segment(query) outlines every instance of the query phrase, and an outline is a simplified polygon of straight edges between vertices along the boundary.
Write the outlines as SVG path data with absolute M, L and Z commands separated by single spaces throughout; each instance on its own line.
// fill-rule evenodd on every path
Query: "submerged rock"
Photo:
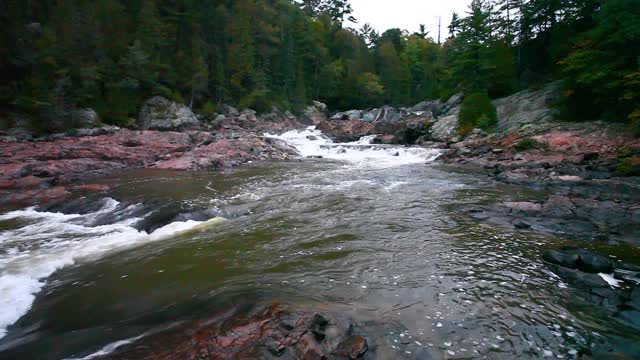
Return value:
M 551 263 L 563 266 L 568 268 L 577 269 L 585 272 L 594 273 L 611 273 L 613 270 L 613 263 L 606 257 L 595 254 L 583 249 L 569 247 L 561 250 L 548 250 L 544 252 L 543 259 Z
M 179 325 L 168 330 L 145 337 L 131 344 L 124 345 L 111 354 L 99 357 L 101 359 L 137 359 L 150 358 L 173 359 L 301 359 L 361 359 L 368 351 L 367 340 L 362 336 L 353 334 L 353 324 L 350 320 L 329 314 L 322 314 L 311 312 L 290 312 L 277 305 L 259 307 L 246 311 L 238 306 L 226 309 L 208 319 Z

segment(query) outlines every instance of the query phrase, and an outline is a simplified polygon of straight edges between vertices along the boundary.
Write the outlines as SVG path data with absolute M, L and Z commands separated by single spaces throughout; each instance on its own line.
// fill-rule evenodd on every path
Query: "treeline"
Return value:
M 33 112 L 55 106 L 72 105 L 94 108 L 107 123 L 128 124 L 137 114 L 141 102 L 153 95 L 162 95 L 207 113 L 226 103 L 267 112 L 273 106 L 297 110 L 315 98 L 328 104 L 331 109 L 367 108 L 384 104 L 409 105 L 426 99 L 445 98 L 460 91 L 482 97 L 497 97 L 554 79 L 567 78 L 564 107 L 576 119 L 600 118 L 640 120 L 640 0 L 528 0 L 472 1 L 468 14 L 454 14 L 448 38 L 440 45 L 423 29 L 414 35 L 395 28 L 379 34 L 367 25 L 357 29 L 347 0 L 98 0 L 4 0 L 0 6 L 0 104 Z M 435 14 L 424 14 L 426 20 Z

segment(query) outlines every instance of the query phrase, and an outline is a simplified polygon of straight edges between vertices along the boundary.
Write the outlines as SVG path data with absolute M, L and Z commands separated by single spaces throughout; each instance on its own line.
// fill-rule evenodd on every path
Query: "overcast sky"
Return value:
M 431 37 L 437 40 L 438 26 L 438 21 L 437 17 L 441 15 L 442 23 L 442 40 L 446 39 L 448 32 L 447 25 L 448 27 L 453 11 L 457 12 L 461 15 L 465 13 L 471 0 L 355 0 L 350 0 L 354 12 L 353 14 L 358 21 L 357 25 L 349 24 L 346 26 L 359 28 L 366 23 L 370 23 L 374 29 L 381 33 L 390 28 L 399 28 L 408 30 L 413 33 L 418 30 L 420 24 L 425 24 Z

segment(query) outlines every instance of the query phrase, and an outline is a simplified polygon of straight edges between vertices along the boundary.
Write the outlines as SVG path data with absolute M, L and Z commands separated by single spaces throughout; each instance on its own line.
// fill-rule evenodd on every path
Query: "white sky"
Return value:
M 433 0 L 350 0 L 353 11 L 353 15 L 358 21 L 357 25 L 350 23 L 345 25 L 359 29 L 366 23 L 370 23 L 373 28 L 380 33 L 391 28 L 398 28 L 416 32 L 419 28 L 419 24 L 426 24 L 430 37 L 437 39 L 438 29 L 438 16 L 441 16 L 442 36 L 442 42 L 448 37 L 448 26 L 454 11 L 461 15 L 465 14 L 471 0 L 447 0 L 443 1 Z

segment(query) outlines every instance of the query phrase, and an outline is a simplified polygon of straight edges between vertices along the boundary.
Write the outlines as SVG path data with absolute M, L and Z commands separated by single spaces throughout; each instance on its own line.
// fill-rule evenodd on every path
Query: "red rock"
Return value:
M 114 134 L 86 137 L 67 137 L 41 142 L 6 142 L 2 144 L 3 156 L 0 162 L 0 190 L 25 190 L 44 187 L 50 184 L 64 185 L 80 181 L 109 176 L 117 172 L 129 169 L 149 167 L 182 170 L 207 170 L 254 160 L 285 159 L 295 155 L 292 150 L 276 142 L 266 140 L 260 135 L 240 129 L 238 131 L 218 138 L 210 133 L 201 131 L 177 132 L 139 131 L 122 130 Z M 9 194 L 0 199 L 0 205 L 16 200 L 23 204 L 27 195 Z
M 107 185 L 99 184 L 82 184 L 84 185 L 79 185 L 73 186 L 69 188 L 70 190 L 79 191 L 83 191 L 100 192 L 109 190 L 111 188 Z
M 368 349 L 368 345 L 366 339 L 361 336 L 352 336 L 339 344 L 336 350 L 336 355 L 349 357 L 351 359 L 357 359 L 362 357 L 366 353 Z

